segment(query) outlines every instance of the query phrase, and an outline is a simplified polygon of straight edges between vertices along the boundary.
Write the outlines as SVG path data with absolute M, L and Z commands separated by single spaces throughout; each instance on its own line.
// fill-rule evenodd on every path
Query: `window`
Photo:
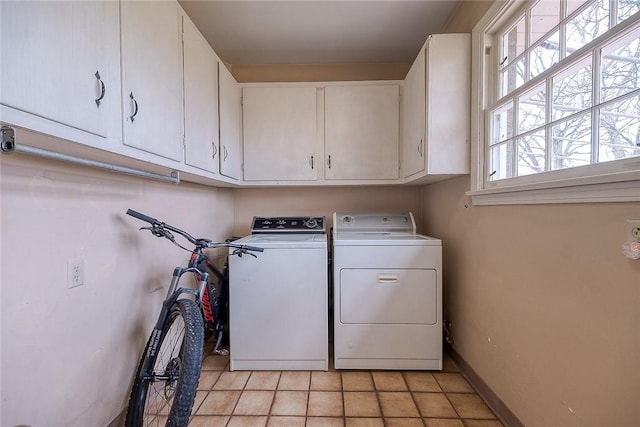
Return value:
M 530 202 L 597 201 L 598 197 L 585 196 L 584 185 L 589 185 L 588 192 L 616 183 L 617 190 L 605 194 L 603 201 L 640 200 L 640 0 L 543 0 L 535 2 L 498 2 L 474 29 L 474 77 L 475 85 L 473 105 L 477 110 L 472 133 L 479 136 L 472 158 L 476 159 L 471 192 L 475 202 L 490 194 L 519 192 L 515 199 L 523 202 L 530 195 L 541 194 L 544 188 L 554 188 L 554 197 L 546 196 Z M 562 195 L 582 186 L 579 197 Z

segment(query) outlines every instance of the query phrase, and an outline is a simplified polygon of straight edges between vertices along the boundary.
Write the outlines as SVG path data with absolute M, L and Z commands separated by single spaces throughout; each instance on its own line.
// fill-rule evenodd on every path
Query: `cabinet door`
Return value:
M 470 130 L 471 56 L 470 47 L 470 34 L 440 34 L 430 36 L 427 42 L 426 60 L 427 102 L 426 116 L 427 120 L 427 174 L 467 174 L 470 170 L 469 162 L 470 152 Z
M 165 2 L 121 1 L 121 26 L 124 132 L 124 144 L 175 160 L 183 160 L 181 143 L 182 135 L 182 78 L 180 17 L 177 2 Z
M 325 138 L 326 162 L 325 175 L 326 179 L 365 180 L 398 179 L 399 104 L 399 85 L 363 85 L 361 86 L 330 86 L 325 89 Z
M 188 17 L 183 16 L 184 89 L 184 127 L 185 163 L 204 170 L 217 173 L 218 169 L 218 148 L 219 144 L 218 125 L 217 60 L 213 51 Z
M 404 82 L 402 101 L 402 116 L 403 142 L 402 146 L 403 160 L 403 170 L 404 178 L 424 170 L 426 166 L 425 159 L 426 149 L 425 138 L 426 116 L 425 112 L 426 107 L 425 50 L 422 49 L 409 71 Z
M 241 109 L 241 90 L 238 84 L 231 74 L 223 64 L 218 62 L 219 88 L 220 139 L 220 173 L 230 178 L 239 179 L 241 166 L 240 153 Z
M 102 1 L 85 2 L 1 1 L 0 6 L 0 33 L 1 47 L 0 70 L 1 76 L 0 103 L 12 110 L 47 119 L 101 136 L 106 136 L 106 103 L 115 101 L 114 92 L 119 93 L 114 84 L 109 87 L 105 84 L 107 80 L 107 26 L 106 9 L 108 2 Z M 3 120 L 13 120 L 13 114 L 7 114 L 3 113 Z M 102 88 L 106 91 L 102 97 Z M 19 122 L 11 124 L 25 125 Z
M 316 180 L 318 163 L 322 162 L 316 153 L 317 129 L 316 87 L 262 87 L 262 88 L 243 88 L 243 131 L 244 177 L 245 181 L 260 180 Z

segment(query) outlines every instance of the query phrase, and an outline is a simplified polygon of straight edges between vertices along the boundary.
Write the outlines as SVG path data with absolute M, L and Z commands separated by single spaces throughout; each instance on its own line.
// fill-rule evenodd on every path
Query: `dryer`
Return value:
M 229 304 L 230 370 L 328 370 L 328 298 L 327 239 L 324 217 L 282 217 L 274 218 L 254 217 L 250 235 L 234 242 L 264 248 L 263 252 L 254 257 L 249 255 L 229 257 Z
M 439 239 L 417 234 L 413 214 L 409 213 L 333 213 L 333 287 L 334 309 L 334 361 L 336 369 L 385 369 L 442 370 L 442 245 Z

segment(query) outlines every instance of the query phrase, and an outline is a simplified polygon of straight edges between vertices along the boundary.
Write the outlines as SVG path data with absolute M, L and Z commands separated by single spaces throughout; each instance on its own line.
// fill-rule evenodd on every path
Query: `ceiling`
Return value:
M 457 4 L 457 0 L 402 1 L 305 1 L 243 1 L 179 0 L 180 4 L 222 60 L 233 65 L 286 64 L 369 63 L 412 62 L 429 34 L 441 32 Z

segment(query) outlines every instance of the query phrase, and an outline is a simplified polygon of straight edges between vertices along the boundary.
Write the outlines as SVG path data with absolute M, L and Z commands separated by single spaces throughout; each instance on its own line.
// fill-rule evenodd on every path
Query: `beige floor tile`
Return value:
M 229 363 L 229 356 L 211 355 L 205 357 L 202 364 L 202 370 L 216 370 L 221 371 L 225 370 Z
M 208 394 L 198 410 L 197 415 L 231 415 L 241 393 L 240 391 L 217 391 L 213 390 Z
M 486 419 L 495 419 L 495 415 L 493 413 L 477 394 L 465 393 L 449 393 L 447 396 L 453 405 L 455 409 L 461 418 Z
M 374 380 L 375 386 L 378 391 L 404 391 L 408 390 L 408 389 L 401 372 L 391 371 L 373 371 L 372 374 Z
M 235 415 L 268 415 L 269 413 L 274 396 L 274 391 L 262 391 L 245 390 L 242 393 L 233 413 Z
M 418 418 L 385 418 L 385 427 L 424 427 L 424 423 L 423 423 L 422 419 Z
M 270 416 L 266 427 L 305 427 L 306 420 L 304 416 L 295 417 L 293 416 Z
M 330 392 L 312 391 L 309 393 L 308 416 L 326 416 L 330 417 L 335 416 L 343 416 L 343 401 L 341 392 Z
M 310 376 L 311 376 L 309 371 L 283 371 L 280 377 L 280 380 L 278 384 L 278 390 L 309 390 L 310 382 Z
M 384 417 L 420 417 L 418 411 L 411 395 L 409 392 L 379 392 L 380 403 Z
M 405 372 L 404 374 L 405 380 L 410 390 L 414 392 L 440 392 L 442 391 L 435 378 L 433 374 L 426 372 Z
M 209 390 L 198 390 L 195 397 L 194 404 L 192 408 L 192 414 L 196 414 L 200 406 L 208 394 Z
M 273 415 L 296 416 L 305 416 L 307 411 L 308 392 L 304 391 L 276 391 L 271 413 Z
M 465 427 L 504 427 L 504 425 L 498 420 L 477 420 L 466 419 L 464 422 Z
M 458 419 L 442 419 L 432 418 L 424 419 L 427 427 L 464 427 L 462 421 Z
M 201 373 L 197 390 L 210 390 L 213 386 L 221 374 L 222 371 L 206 371 L 204 369 Z
M 311 384 L 310 389 L 317 391 L 341 391 L 342 389 L 341 372 L 333 372 L 315 371 L 311 373 Z
M 266 427 L 267 418 L 266 416 L 232 416 L 228 422 L 227 427 Z
M 230 417 L 228 416 L 194 416 L 189 423 L 189 427 L 225 427 Z
M 447 399 L 444 393 L 413 393 L 413 397 L 417 405 L 422 417 L 445 418 L 457 418 L 456 412 Z
M 344 391 L 371 391 L 375 390 L 373 383 L 372 377 L 370 372 L 342 372 L 342 382 Z
M 344 419 L 336 417 L 308 417 L 306 421 L 306 427 L 344 427 Z
M 474 390 L 464 377 L 458 373 L 437 373 L 433 375 L 444 392 L 452 392 L 469 393 L 473 393 Z
M 381 417 L 381 412 L 377 396 L 375 392 L 344 392 L 343 396 L 344 400 L 344 404 L 345 416 L 350 417 Z
M 384 427 L 384 422 L 382 418 L 346 418 L 346 427 Z
M 248 379 L 251 373 L 250 371 L 224 371 L 220 376 L 213 388 L 215 390 L 242 390 L 247 382 Z
M 281 373 L 280 371 L 253 371 L 250 376 L 245 388 L 251 390 L 275 390 L 277 386 Z

